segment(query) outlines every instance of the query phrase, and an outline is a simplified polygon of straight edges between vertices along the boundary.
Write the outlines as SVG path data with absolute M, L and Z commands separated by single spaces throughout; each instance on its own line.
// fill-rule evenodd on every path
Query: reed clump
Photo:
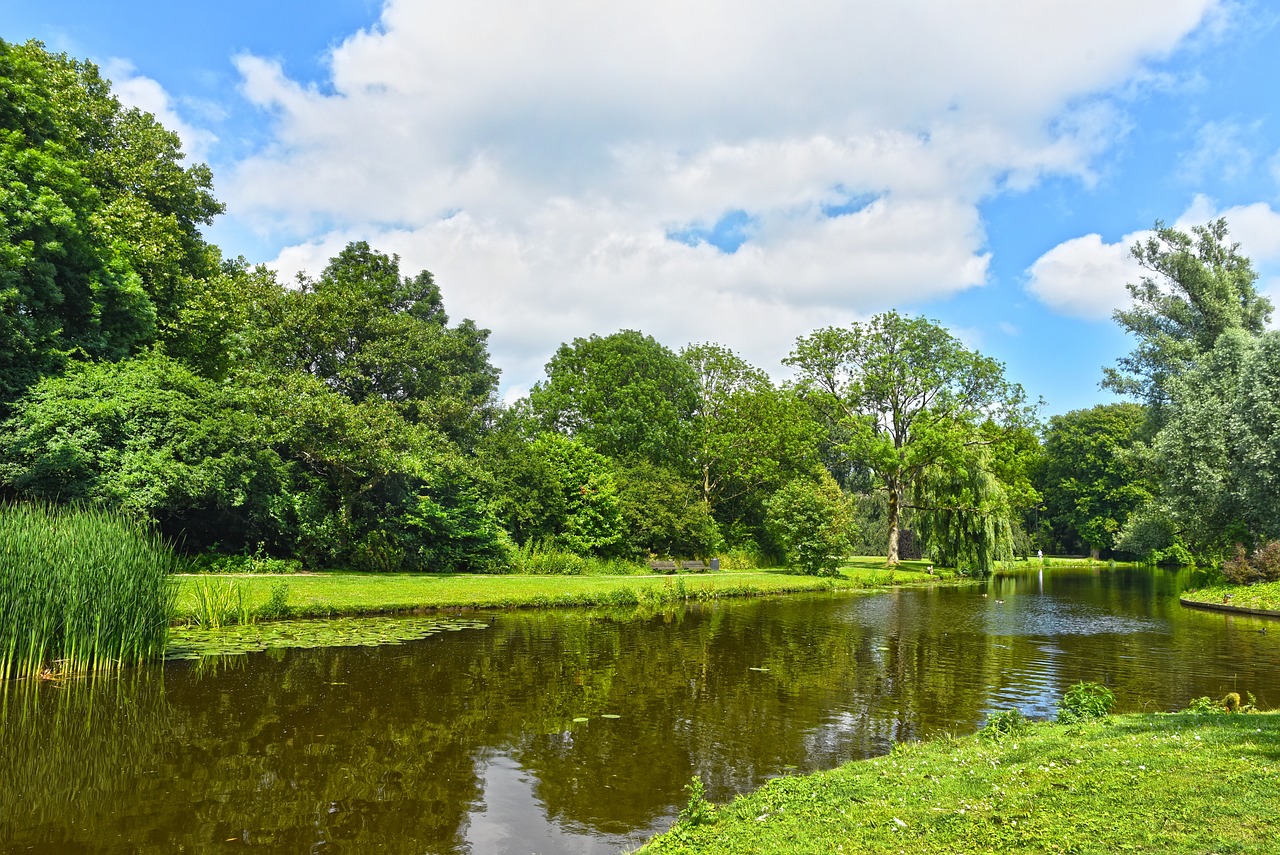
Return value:
M 170 578 L 180 559 L 158 536 L 113 513 L 97 509 L 24 503 L 0 504 L 0 677 L 69 676 L 136 663 L 162 654 L 175 603 L 176 589 Z

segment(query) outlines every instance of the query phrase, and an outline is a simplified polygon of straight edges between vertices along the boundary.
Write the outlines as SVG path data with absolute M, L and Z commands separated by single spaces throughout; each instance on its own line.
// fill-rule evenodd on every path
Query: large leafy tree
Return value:
M 765 373 L 753 367 L 727 348 L 713 344 L 702 344 L 682 349 L 680 357 L 695 370 L 699 394 L 697 407 L 691 419 L 690 460 L 695 466 L 701 498 L 724 526 L 732 526 L 751 516 L 759 517 L 759 503 L 766 496 L 797 477 L 813 476 L 821 466 L 817 452 L 824 433 L 810 410 L 791 389 L 776 389 Z
M 797 369 L 797 384 L 834 430 L 842 433 L 842 448 L 849 459 L 864 464 L 887 494 L 888 562 L 897 564 L 901 507 L 910 490 L 927 471 L 963 466 L 968 448 L 992 442 L 979 428 L 987 420 L 1012 428 L 1027 417 L 1023 389 L 1005 380 L 1001 363 L 966 348 L 942 326 L 923 318 L 910 318 L 891 311 L 847 328 L 829 327 L 800 338 L 787 363 Z
M 402 275 L 398 256 L 379 253 L 363 241 L 344 247 L 317 279 L 301 278 L 298 288 L 285 293 L 271 308 L 256 348 L 256 361 L 282 371 L 298 371 L 319 379 L 354 403 L 379 400 L 392 404 L 409 422 L 431 424 L 465 447 L 471 446 L 492 415 L 498 372 L 488 360 L 487 333 L 468 319 L 451 328 L 439 288 L 428 270 L 411 277 Z
M 691 418 L 698 405 L 698 389 L 693 368 L 653 338 L 633 330 L 625 330 L 603 337 L 594 335 L 561 345 L 546 366 L 547 379 L 535 385 L 529 396 L 530 410 L 545 428 L 579 439 L 604 454 L 619 460 L 642 459 L 681 471 L 688 469 Z
M 1159 420 L 1169 399 L 1169 383 L 1215 346 L 1222 333 L 1235 329 L 1251 334 L 1261 333 L 1273 310 L 1270 301 L 1256 292 L 1256 274 L 1249 259 L 1239 253 L 1239 244 L 1230 242 L 1227 222 L 1220 220 L 1192 227 L 1190 234 L 1157 222 L 1153 236 L 1132 246 L 1131 254 L 1149 274 L 1127 285 L 1132 301 L 1130 307 L 1116 311 L 1113 318 L 1138 341 L 1134 350 L 1114 367 L 1104 369 L 1104 387 L 1139 399 L 1152 406 L 1152 414 Z
M 205 165 L 184 166 L 180 140 L 146 113 L 121 107 L 95 66 L 48 53 L 37 41 L 18 46 L 0 40 L 0 340 L 0 409 L 43 376 L 60 371 L 69 357 L 120 359 L 159 338 L 182 357 L 181 312 L 217 268 L 217 254 L 198 231 L 223 209 L 211 193 L 211 174 Z
M 1043 459 L 1038 475 L 1044 498 L 1044 506 L 1058 541 L 1068 548 L 1084 544 L 1096 558 L 1100 550 L 1112 548 L 1116 536 L 1133 512 L 1151 497 L 1154 485 L 1145 471 L 1138 447 L 1147 437 L 1147 416 L 1145 407 L 1135 403 L 1113 403 L 1051 417 L 1045 434 Z

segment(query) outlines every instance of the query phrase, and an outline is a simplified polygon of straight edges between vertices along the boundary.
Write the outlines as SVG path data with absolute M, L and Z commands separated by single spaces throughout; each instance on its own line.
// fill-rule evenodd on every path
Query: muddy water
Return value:
M 1123 710 L 1174 710 L 1195 696 L 1252 691 L 1262 706 L 1280 706 L 1280 624 L 1184 610 L 1175 597 L 1187 577 L 1157 570 L 1059 570 L 996 578 L 981 587 L 729 602 L 655 614 L 580 612 L 502 613 L 484 617 L 488 628 L 447 632 L 404 645 L 275 651 L 202 663 L 171 663 L 163 673 L 64 685 L 9 685 L 0 700 L 0 850 L 37 852 L 562 853 L 618 852 L 667 827 L 686 797 L 682 787 L 697 773 L 715 801 L 758 786 L 772 776 L 815 770 L 888 751 L 893 742 L 975 730 L 989 711 L 1017 707 L 1031 715 L 1051 715 L 1064 688 L 1084 678 L 1109 684 Z

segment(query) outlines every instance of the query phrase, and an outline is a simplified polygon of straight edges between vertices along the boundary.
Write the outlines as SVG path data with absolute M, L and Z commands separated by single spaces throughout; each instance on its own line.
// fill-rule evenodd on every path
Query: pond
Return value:
M 1177 709 L 1195 696 L 1252 691 L 1262 707 L 1280 706 L 1280 623 L 1182 609 L 1176 597 L 1187 575 L 1148 569 L 1057 569 L 998 577 L 979 586 L 723 602 L 652 614 L 570 611 L 468 615 L 451 630 L 395 645 L 279 650 L 167 666 L 125 677 L 63 684 L 12 683 L 0 688 L 0 850 L 46 852 L 228 852 L 240 850 L 329 853 L 616 853 L 667 827 L 687 797 L 682 787 L 700 774 L 713 801 L 757 787 L 772 776 L 805 772 L 887 752 L 895 741 L 973 732 L 990 711 L 1017 707 L 1029 715 L 1049 716 L 1065 688 L 1082 679 L 1111 685 L 1122 711 Z

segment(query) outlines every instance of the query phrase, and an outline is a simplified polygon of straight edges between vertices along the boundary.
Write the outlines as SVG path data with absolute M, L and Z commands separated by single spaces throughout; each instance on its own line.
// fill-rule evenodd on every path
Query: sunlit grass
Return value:
M 778 779 L 728 805 L 693 813 L 701 822 L 684 821 L 640 851 L 647 853 L 906 853 L 1207 853 L 1271 853 L 1280 827 L 1280 714 L 1243 715 L 1182 713 L 1120 716 L 1076 725 L 1034 724 L 1025 731 L 999 740 L 976 737 L 899 745 L 889 756 L 853 762 L 829 772 Z
M 41 675 L 69 675 L 134 663 L 163 653 L 175 596 L 170 577 L 177 560 L 172 550 L 154 536 L 112 514 L 98 510 L 27 504 L 0 505 L 0 679 Z
M 1228 605 L 1240 608 L 1280 612 L 1280 582 L 1261 582 L 1248 585 L 1220 584 L 1182 593 L 1182 599 L 1190 601 L 1218 605 Z
M 886 568 L 883 558 L 852 558 L 838 577 L 826 578 L 798 575 L 781 570 L 756 570 L 674 575 L 596 575 L 574 576 L 323 573 L 288 575 L 288 614 L 295 618 L 388 613 L 430 609 L 654 605 L 722 598 L 876 588 L 907 584 L 933 584 L 952 576 L 941 569 L 930 575 L 925 562 L 909 562 L 898 568 Z M 240 575 L 221 577 L 179 576 L 177 619 L 198 623 L 202 614 L 201 587 L 213 579 L 234 591 L 239 609 L 259 615 L 281 577 Z

